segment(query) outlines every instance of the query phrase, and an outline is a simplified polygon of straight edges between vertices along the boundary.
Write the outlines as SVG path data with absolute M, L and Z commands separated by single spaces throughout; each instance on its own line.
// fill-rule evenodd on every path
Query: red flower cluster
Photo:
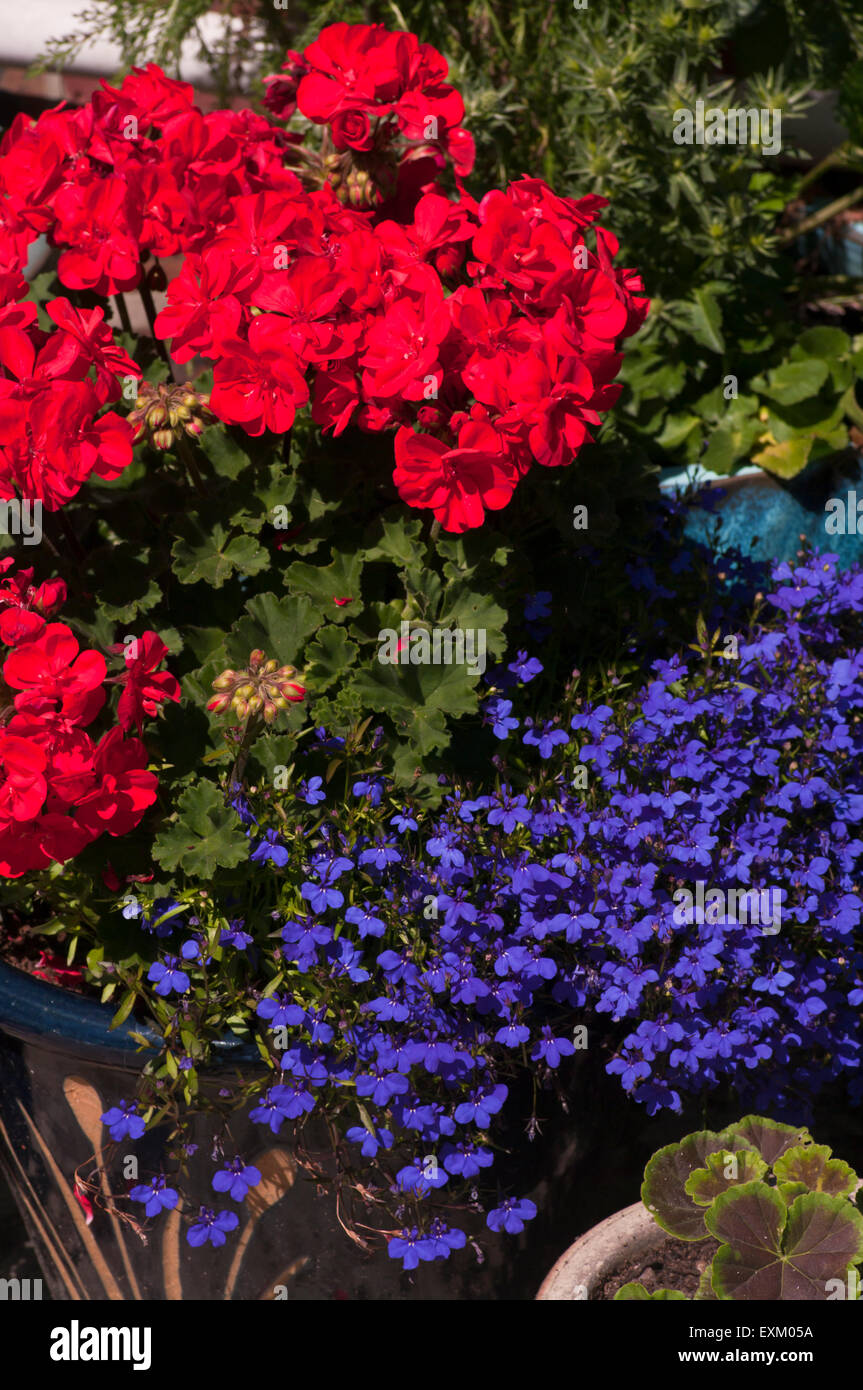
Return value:
M 120 398 L 118 374 L 140 377 L 140 370 L 114 341 L 100 309 L 76 310 L 66 298 L 55 298 L 45 308 L 58 330 L 49 333 L 38 328 L 36 304 L 10 302 L 0 309 L 0 366 L 5 374 L 0 379 L 0 497 L 8 499 L 17 495 L 42 502 L 49 511 L 64 505 L 94 472 L 106 480 L 117 478 L 131 461 L 133 433 L 127 421 L 112 411 L 99 414 L 105 405 Z
M 465 178 L 473 168 L 475 153 L 473 138 L 461 126 L 465 108 L 460 94 L 446 81 L 449 66 L 441 54 L 409 33 L 388 31 L 383 25 L 351 25 L 342 21 L 327 27 L 302 55 L 291 51 L 280 75 L 265 79 L 268 88 L 264 104 L 279 118 L 288 119 L 298 107 L 303 116 L 317 124 L 329 124 L 335 150 L 367 153 L 388 150 L 400 139 L 414 147 L 401 165 L 401 178 L 418 186 L 411 169 L 419 160 L 431 160 L 440 167 L 450 157 L 457 175 Z M 428 181 L 428 168 L 422 181 Z
M 540 179 L 525 178 L 476 202 L 460 183 L 473 167 L 473 141 L 461 125 L 465 109 L 440 54 L 408 33 L 389 33 L 383 26 L 336 23 L 302 54 L 290 53 L 282 73 L 268 81 L 267 107 L 282 120 L 298 112 L 329 132 L 322 149 L 250 112 L 199 113 L 188 89 L 152 66 L 97 94 L 84 112 L 51 111 L 33 126 L 20 116 L 0 147 L 0 303 L 12 301 L 29 239 L 46 229 L 63 249 L 58 271 L 64 284 L 112 293 L 136 283 L 142 260 L 183 251 L 186 259 L 155 325 L 178 364 L 200 356 L 213 362 L 212 412 L 250 434 L 285 433 L 307 402 L 318 425 L 339 435 L 351 423 L 366 431 L 395 433 L 395 485 L 408 505 L 429 509 L 450 532 L 479 526 L 487 509 L 502 509 L 531 465 L 567 465 L 617 396 L 618 341 L 637 330 L 649 307 L 636 273 L 613 268 L 616 240 L 594 223 L 605 199 L 557 197 Z M 93 468 L 115 477 L 125 453 L 114 418 L 107 427 L 70 398 L 51 439 L 37 411 L 28 441 L 52 476 L 45 496 L 58 506 Z M 134 370 L 86 340 L 97 384 L 76 377 L 85 358 L 66 367 L 67 352 L 34 343 L 35 328 L 16 323 L 33 348 L 0 349 L 8 380 L 0 383 L 0 446 L 25 450 L 20 421 L 5 397 L 29 401 L 47 374 L 83 391 L 105 389 L 104 373 Z M 31 486 L 21 454 L 7 468 L 17 487 Z M 57 435 L 67 438 L 66 415 L 77 432 L 66 461 Z
M 156 671 L 167 649 L 151 631 L 127 646 L 124 673 L 111 679 L 123 684 L 116 724 L 95 743 L 86 730 L 106 704 L 106 660 L 97 650 L 83 650 L 67 624 L 49 621 L 66 599 L 65 585 L 58 579 L 33 588 L 33 570 L 10 571 L 14 561 L 9 557 L 0 563 L 0 640 L 8 650 L 2 663 L 0 726 L 0 874 L 11 878 L 75 856 L 103 833 L 118 837 L 134 828 L 156 797 L 157 777 L 147 770 L 147 751 L 139 738 L 124 736 L 135 722 L 140 732 L 143 714 L 153 715 L 163 699 L 179 699 L 179 684 L 171 674 Z

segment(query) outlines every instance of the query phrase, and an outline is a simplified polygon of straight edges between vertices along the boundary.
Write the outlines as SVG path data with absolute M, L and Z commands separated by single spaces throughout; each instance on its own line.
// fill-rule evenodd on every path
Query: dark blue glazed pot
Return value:
M 248 1300 L 287 1299 L 442 1300 L 531 1298 L 548 1257 L 526 1248 L 549 1239 L 541 1221 L 516 1239 L 489 1238 L 485 1262 L 479 1266 L 469 1249 L 445 1264 L 422 1264 L 410 1278 L 383 1252 L 366 1256 L 339 1225 L 334 1197 L 316 1180 L 332 1173 L 332 1156 L 321 1126 L 307 1125 L 302 1153 L 238 1111 L 231 1121 L 231 1158 L 236 1151 L 262 1171 L 262 1182 L 239 1204 L 212 1190 L 212 1122 L 202 1115 L 193 1121 L 192 1140 L 200 1145 L 182 1186 L 217 1209 L 234 1208 L 241 1221 L 222 1249 L 189 1247 L 181 1213 L 169 1212 L 146 1224 L 147 1241 L 96 1195 L 91 1226 L 73 1192 L 76 1172 L 100 1186 L 103 1196 L 123 1194 L 134 1184 L 134 1158 L 139 1182 L 177 1168 L 166 1156 L 167 1129 L 149 1132 L 138 1142 L 111 1143 L 99 1116 L 119 1101 L 133 1099 L 142 1058 L 130 1029 L 148 1034 L 148 1029 L 128 1022 L 109 1032 L 113 1009 L 87 997 L 71 993 L 0 963 L 0 1162 L 36 1250 L 52 1298 L 64 1300 Z M 549 1157 L 543 1177 L 525 1182 L 552 1227 L 557 1219 L 549 1203 L 552 1171 L 569 1174 L 558 1190 L 562 1203 L 575 1176 L 572 1125 Z M 259 1060 L 255 1051 L 228 1039 L 218 1045 L 219 1061 L 201 1085 L 230 1086 L 241 1065 L 246 1080 Z M 138 1217 L 144 1208 L 124 1200 L 120 1208 Z M 579 1149 L 586 1128 L 578 1121 Z

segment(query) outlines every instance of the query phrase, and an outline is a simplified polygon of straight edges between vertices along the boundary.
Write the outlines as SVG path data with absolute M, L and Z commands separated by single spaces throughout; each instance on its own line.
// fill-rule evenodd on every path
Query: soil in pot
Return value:
M 67 968 L 64 956 L 66 937 L 63 933 L 61 945 L 56 938 L 40 934 L 26 918 L 24 914 L 14 909 L 4 909 L 0 926 L 0 961 L 75 994 L 89 994 L 96 999 L 101 990 L 85 983 L 81 970 Z
M 711 1240 L 689 1242 L 668 1236 L 649 1256 L 640 1256 L 628 1261 L 617 1270 L 609 1274 L 590 1295 L 590 1301 L 611 1301 L 622 1286 L 630 1282 L 641 1282 L 649 1293 L 664 1288 L 683 1293 L 689 1298 L 693 1298 L 698 1288 L 702 1274 L 718 1247 L 718 1242 Z

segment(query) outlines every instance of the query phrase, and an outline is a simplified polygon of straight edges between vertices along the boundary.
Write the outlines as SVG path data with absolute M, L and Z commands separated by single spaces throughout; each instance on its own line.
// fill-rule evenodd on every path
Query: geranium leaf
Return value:
M 710 1205 L 714 1198 L 734 1185 L 761 1178 L 768 1171 L 768 1166 L 756 1150 L 744 1149 L 735 1152 L 724 1149 L 708 1155 L 704 1167 L 694 1170 L 685 1183 L 685 1191 L 698 1206 L 705 1207 Z
M 768 1165 L 772 1166 L 780 1155 L 792 1147 L 810 1143 L 812 1138 L 804 1127 L 790 1125 L 755 1115 L 748 1115 L 728 1126 L 723 1132 L 723 1136 L 732 1147 L 740 1147 L 740 1143 L 731 1144 L 732 1140 L 742 1141 L 746 1146 L 757 1150 Z
M 685 1240 L 701 1240 L 707 1237 L 704 1222 L 704 1210 L 696 1205 L 686 1190 L 686 1184 L 693 1171 L 704 1168 L 707 1156 L 725 1148 L 721 1134 L 711 1131 L 697 1131 L 685 1137 L 682 1141 L 666 1146 L 655 1153 L 647 1164 L 641 1192 L 642 1201 L 659 1225 L 670 1234 Z
M 845 1278 L 849 1267 L 863 1259 L 863 1218 L 845 1198 L 810 1193 L 797 1197 L 788 1209 L 781 1194 L 760 1181 L 733 1188 L 716 1199 L 704 1218 L 709 1231 L 721 1244 L 713 1260 L 713 1285 L 720 1297 L 736 1300 L 827 1300 L 827 1281 Z
M 169 873 L 181 867 L 187 876 L 209 879 L 218 867 L 233 868 L 247 858 L 249 850 L 248 842 L 232 809 L 226 806 L 220 792 L 212 782 L 201 780 L 185 789 L 178 800 L 176 821 L 164 827 L 156 839 L 152 855 Z
M 343 627 L 328 623 L 319 629 L 314 641 L 306 649 L 306 659 L 312 663 L 309 675 L 310 685 L 315 692 L 325 690 L 337 680 L 346 680 L 349 674 L 349 668 L 353 666 L 358 650 L 357 645 L 349 639 Z
M 288 596 L 278 597 L 271 592 L 255 596 L 246 605 L 246 616 L 237 623 L 227 637 L 225 645 L 230 663 L 237 668 L 245 666 L 252 651 L 258 649 L 263 650 L 269 658 L 275 658 L 282 664 L 296 664 L 306 640 L 320 626 L 321 618 L 309 598 L 302 596 Z
M 798 1196 L 803 1195 L 809 1190 L 805 1183 L 797 1182 L 781 1182 L 777 1184 L 777 1189 L 780 1193 L 788 1207 Z
M 370 536 L 370 543 L 364 551 L 364 556 L 367 561 L 391 560 L 403 568 L 416 562 L 417 558 L 424 556 L 425 548 L 421 540 L 422 524 L 419 519 L 409 519 L 400 514 L 392 516 L 385 515 L 379 518 Z
M 344 622 L 347 617 L 355 617 L 361 606 L 361 579 L 363 560 L 360 554 L 335 552 L 329 565 L 315 565 L 300 561 L 293 562 L 284 573 L 284 583 L 291 591 L 308 595 L 321 611 L 321 616 L 336 622 Z M 350 599 L 351 603 L 340 606 L 334 601 Z
M 702 1272 L 695 1295 L 695 1301 L 717 1301 L 717 1295 L 713 1287 L 712 1280 L 712 1272 L 713 1266 L 711 1261 Z
M 791 354 L 796 357 L 800 354 L 808 358 L 828 359 L 841 357 L 850 350 L 851 340 L 848 335 L 840 329 L 828 326 L 817 326 L 808 329 L 800 335 Z
M 269 554 L 249 535 L 232 535 L 233 526 L 228 529 L 218 521 L 207 536 L 195 528 L 196 534 L 190 535 L 191 527 L 185 528 L 186 533 L 175 541 L 172 551 L 174 573 L 181 583 L 190 584 L 202 581 L 215 588 L 220 588 L 235 572 L 254 576 L 270 564 Z
M 832 1150 L 825 1145 L 796 1146 L 787 1151 L 773 1164 L 778 1182 L 803 1183 L 809 1191 L 826 1193 L 835 1196 L 849 1196 L 856 1190 L 858 1183 L 857 1175 L 846 1162 L 831 1157 Z

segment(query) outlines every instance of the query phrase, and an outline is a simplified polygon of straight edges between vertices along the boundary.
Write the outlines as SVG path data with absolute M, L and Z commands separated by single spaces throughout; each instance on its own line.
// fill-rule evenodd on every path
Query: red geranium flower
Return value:
M 460 428 L 457 445 L 451 446 L 438 439 L 403 428 L 396 433 L 394 482 L 402 498 L 413 506 L 429 507 L 446 531 L 459 532 L 482 524 L 486 509 L 497 510 L 508 504 L 519 475 L 504 451 L 502 440 L 493 428 L 480 422 L 468 421 Z
M 78 640 L 63 622 L 48 625 L 36 640 L 18 647 L 8 656 L 3 667 L 3 676 L 7 685 L 21 693 L 15 696 L 15 709 L 39 712 L 53 711 L 58 704 L 62 715 L 71 721 L 87 724 L 104 704 L 105 694 L 101 687 L 106 675 L 105 658 L 95 651 L 80 652 Z
M 136 739 L 123 739 L 122 731 L 116 727 L 103 737 L 97 748 L 94 768 L 97 784 L 93 791 L 79 800 L 74 810 L 75 821 L 93 836 L 106 832 L 113 836 L 126 834 L 138 824 L 145 810 L 155 802 L 158 783 L 156 775 L 146 770 L 147 756 L 143 743 Z
M 284 323 L 275 315 L 263 315 L 254 319 L 250 327 L 248 344 L 237 340 L 225 346 L 226 356 L 216 364 L 210 404 L 213 411 L 223 421 L 241 424 L 248 435 L 257 436 L 268 430 L 277 434 L 286 432 L 292 427 L 297 407 L 308 402 L 309 392 L 296 355 L 287 343 Z
M 124 651 L 127 671 L 124 688 L 117 709 L 117 716 L 121 727 L 126 731 L 136 724 L 140 735 L 143 729 L 144 716 L 154 717 L 161 703 L 167 699 L 178 702 L 180 698 L 180 683 L 172 673 L 156 670 L 169 650 L 155 632 L 147 631 L 128 646 L 119 648 Z

